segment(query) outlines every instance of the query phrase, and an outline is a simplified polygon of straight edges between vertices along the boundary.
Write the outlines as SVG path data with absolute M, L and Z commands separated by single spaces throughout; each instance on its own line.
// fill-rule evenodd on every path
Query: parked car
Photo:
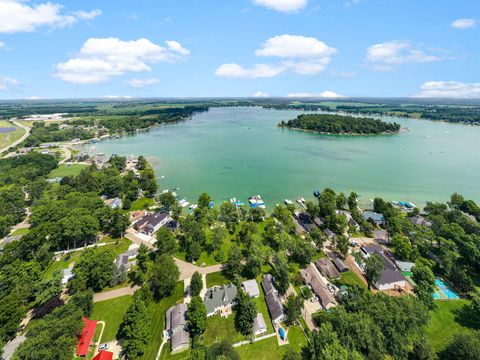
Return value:
M 106 343 L 104 343 L 99 346 L 99 350 L 107 350 L 108 348 L 108 344 Z

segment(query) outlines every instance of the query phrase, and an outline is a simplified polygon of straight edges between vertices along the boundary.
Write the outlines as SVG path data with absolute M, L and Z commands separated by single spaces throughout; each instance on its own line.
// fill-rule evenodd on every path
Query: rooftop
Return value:
M 260 295 L 260 293 L 258 285 L 256 280 L 254 279 L 250 279 L 252 280 L 247 280 L 242 283 L 242 287 L 247 294 L 251 297 L 256 297 Z
M 217 286 L 213 287 L 207 290 L 204 300 L 204 304 L 207 310 L 207 314 L 211 314 L 215 312 L 219 307 L 228 305 L 233 303 L 237 295 L 237 287 L 233 284 L 227 284 L 229 285 Z

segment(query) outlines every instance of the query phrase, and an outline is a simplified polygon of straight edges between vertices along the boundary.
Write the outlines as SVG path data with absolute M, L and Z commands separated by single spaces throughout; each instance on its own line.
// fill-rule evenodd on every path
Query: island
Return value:
M 279 122 L 278 126 L 291 129 L 308 131 L 325 134 L 350 135 L 374 135 L 398 133 L 402 127 L 396 123 L 390 123 L 370 118 L 361 118 L 332 114 L 303 114 L 292 120 Z

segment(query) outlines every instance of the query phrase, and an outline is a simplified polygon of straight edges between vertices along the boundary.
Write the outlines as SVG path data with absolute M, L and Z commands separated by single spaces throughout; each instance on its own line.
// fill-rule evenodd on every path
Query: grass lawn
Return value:
M 117 255 L 121 254 L 128 250 L 129 247 L 132 243 L 130 239 L 124 238 L 113 239 L 109 236 L 105 236 L 104 238 L 97 243 L 110 243 L 114 242 L 116 244 L 108 245 L 103 246 L 110 249 L 112 249 L 115 253 Z
M 24 235 L 28 234 L 30 230 L 29 228 L 20 228 L 22 229 L 18 229 L 14 231 L 11 235 L 11 236 L 15 236 Z
M 267 326 L 267 333 L 271 333 L 274 332 L 274 331 L 268 308 L 265 301 L 265 297 L 263 289 L 261 285 L 261 280 L 263 275 L 259 275 L 256 279 L 260 292 L 260 296 L 254 299 L 255 305 L 256 303 L 257 312 L 262 314 Z
M 128 295 L 95 303 L 91 319 L 97 320 L 101 320 L 105 322 L 105 329 L 102 337 L 101 342 L 107 342 L 116 339 L 116 335 L 125 313 L 132 302 L 132 296 Z
M 245 340 L 244 336 L 239 333 L 235 328 L 234 322 L 235 314 L 231 314 L 228 318 L 223 318 L 218 315 L 212 316 L 207 319 L 207 326 L 205 331 L 202 335 L 200 341 L 204 345 L 209 346 L 216 342 L 228 339 L 231 343 L 235 343 L 240 341 Z
M 71 264 L 79 258 L 82 251 L 77 251 L 72 253 L 63 255 L 59 261 L 52 261 L 49 266 L 45 269 L 44 276 L 47 279 L 52 277 L 55 271 L 60 270 L 62 271 L 69 267 Z
M 179 281 L 173 293 L 170 297 L 165 298 L 158 302 L 152 302 L 149 306 L 150 313 L 152 318 L 152 326 L 150 332 L 150 338 L 143 356 L 143 360 L 148 360 L 155 359 L 159 348 L 163 338 L 163 331 L 165 327 L 164 323 L 165 321 L 165 315 L 168 308 L 178 303 L 180 303 L 183 298 L 184 292 L 184 286 L 183 281 Z
M 48 175 L 49 178 L 62 177 L 66 176 L 70 176 L 70 177 L 78 175 L 87 165 L 79 164 L 73 164 L 69 165 L 63 164 L 57 168 L 51 171 Z
M 206 287 L 209 288 L 215 285 L 222 285 L 231 283 L 231 281 L 227 278 L 223 272 L 214 272 L 216 273 L 211 273 L 206 275 Z
M 127 211 L 132 211 L 148 209 L 151 206 L 155 205 L 154 200 L 153 198 L 149 198 L 143 197 L 138 199 L 137 199 L 131 203 L 131 206 L 129 210 Z
M 335 282 L 337 283 L 335 284 L 341 285 L 345 285 L 349 286 L 353 285 L 357 285 L 363 288 L 367 288 L 367 286 L 353 271 L 349 270 L 349 271 L 342 273 L 339 280 Z
M 454 334 L 463 330 L 469 329 L 459 323 L 456 318 L 456 312 L 460 310 L 469 301 L 465 300 L 448 300 L 446 301 L 435 301 L 437 309 L 431 313 L 431 317 L 426 330 L 426 334 L 435 350 L 440 351 L 444 349 L 448 342 L 453 336 Z
M 8 146 L 20 138 L 25 134 L 25 130 L 21 128 L 14 125 L 14 124 L 4 120 L 0 120 L 0 128 L 15 128 L 15 130 L 10 132 L 4 133 L 0 132 L 0 149 L 2 149 L 7 146 Z

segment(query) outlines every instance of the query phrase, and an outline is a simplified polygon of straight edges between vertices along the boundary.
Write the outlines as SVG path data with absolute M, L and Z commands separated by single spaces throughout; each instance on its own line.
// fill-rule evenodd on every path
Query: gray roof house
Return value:
M 328 228 L 325 228 L 323 231 L 326 236 L 331 239 L 332 238 L 336 237 L 336 235 L 333 231 Z
M 171 219 L 170 214 L 163 212 L 157 212 L 155 213 L 150 213 L 144 216 L 134 223 L 134 228 L 138 231 L 144 233 L 144 234 L 151 235 L 157 231 L 161 227 L 167 224 Z
M 409 217 L 408 220 L 414 225 L 418 225 L 422 226 L 431 227 L 432 225 L 432 223 L 424 217 L 420 215 L 415 215 L 417 216 Z
M 378 225 L 382 225 L 385 223 L 385 219 L 383 215 L 379 213 L 377 213 L 373 211 L 364 211 L 362 214 L 363 218 L 368 221 L 368 220 L 372 220 L 374 222 Z
M 312 221 L 309 214 L 305 212 L 296 212 L 294 217 L 296 222 L 299 224 L 304 231 L 309 232 L 315 227 L 315 225 Z
M 283 305 L 280 299 L 278 292 L 275 288 L 273 284 L 273 278 L 271 274 L 265 274 L 262 280 L 262 287 L 265 293 L 265 300 L 273 323 L 276 324 L 284 319 Z
M 376 242 L 383 244 L 385 244 L 389 242 L 389 236 L 387 230 L 381 229 L 377 230 L 373 230 L 373 235 L 375 239 Z
M 384 263 L 384 269 L 379 279 L 375 284 L 376 288 L 381 291 L 401 288 L 405 288 L 406 284 L 406 280 L 399 270 L 395 264 L 388 256 L 385 252 L 384 247 L 377 245 L 372 245 L 368 246 L 362 246 L 361 250 L 364 256 L 367 257 L 375 254 L 379 255 L 382 259 Z
M 166 313 L 166 330 L 171 339 L 171 352 L 178 352 L 187 349 L 189 346 L 189 341 L 190 339 L 187 326 L 187 314 L 188 306 L 185 304 L 178 304 L 168 309 Z
M 236 296 L 238 291 L 236 285 L 232 284 L 226 285 L 213 287 L 207 290 L 204 300 L 204 304 L 206 308 L 207 312 L 207 316 L 212 316 L 214 315 L 223 308 L 227 308 L 235 305 Z
M 342 260 L 337 257 L 333 261 L 333 263 L 340 273 L 347 272 L 349 269 Z
M 337 304 L 333 295 L 328 289 L 326 285 L 321 278 L 312 265 L 310 265 L 305 269 L 301 269 L 300 272 L 305 282 L 311 286 L 312 290 L 316 295 L 319 299 L 320 303 L 324 309 L 328 309 L 335 306 Z
M 262 287 L 265 293 L 265 295 L 267 295 L 271 292 L 276 290 L 273 284 L 273 276 L 270 274 L 266 274 L 263 278 L 261 284 L 262 282 Z
M 332 279 L 336 279 L 340 277 L 340 273 L 329 258 L 319 258 L 315 263 L 315 264 L 318 269 L 323 275 Z
M 260 293 L 258 285 L 255 279 L 250 279 L 252 280 L 247 280 L 242 283 L 242 288 L 244 289 L 245 293 L 249 295 L 250 298 L 255 298 L 260 296 Z
M 267 332 L 267 327 L 263 316 L 262 313 L 259 312 L 254 322 L 253 329 L 255 335 L 259 335 Z
M 135 257 L 138 253 L 138 248 L 134 248 L 134 249 L 127 250 L 127 251 L 121 254 L 116 257 L 115 264 L 118 270 L 123 265 L 127 271 L 130 270 L 131 264 L 133 263 L 128 260 L 132 257 Z

